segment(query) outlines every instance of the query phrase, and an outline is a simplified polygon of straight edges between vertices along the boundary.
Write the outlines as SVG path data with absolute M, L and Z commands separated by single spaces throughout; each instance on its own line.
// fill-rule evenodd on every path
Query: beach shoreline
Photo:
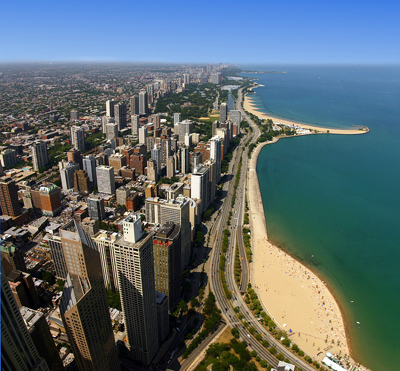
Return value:
M 250 269 L 251 281 L 265 310 L 277 324 L 279 328 L 287 331 L 292 342 L 297 344 L 307 354 L 321 362 L 327 352 L 339 355 L 353 364 L 343 314 L 331 291 L 323 280 L 309 268 L 273 244 L 268 239 L 268 233 L 256 169 L 258 156 L 265 145 L 275 143 L 281 138 L 274 138 L 272 142 L 260 143 L 255 149 L 251 158 L 247 176 L 248 184 L 249 215 L 251 222 L 251 230 L 253 254 L 254 258 Z M 331 344 L 333 339 L 336 344 Z
M 297 121 L 284 119 L 273 115 L 267 114 L 261 110 L 256 107 L 251 101 L 249 94 L 245 94 L 244 99 L 243 105 L 243 109 L 253 114 L 261 119 L 265 119 L 266 120 L 271 119 L 275 123 L 279 124 L 280 123 L 291 126 L 295 126 L 312 131 L 312 134 L 341 134 L 350 135 L 365 134 L 369 132 L 368 127 L 360 126 L 356 126 L 356 128 L 341 129 L 326 127 L 299 122 Z M 251 88 L 251 90 L 262 86 L 264 85 L 258 85 L 258 86 Z

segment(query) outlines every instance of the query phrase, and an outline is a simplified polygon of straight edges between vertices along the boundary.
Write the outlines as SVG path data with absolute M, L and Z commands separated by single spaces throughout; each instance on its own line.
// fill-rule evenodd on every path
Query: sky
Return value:
M 156 0 L 152 1 L 122 0 L 116 2 L 100 0 L 77 0 L 2 1 L 0 29 L 0 62 L 109 61 L 133 62 L 234 63 L 242 64 L 297 63 L 325 64 L 330 63 L 359 64 L 400 63 L 400 4 L 399 0 L 363 1 L 344 0 L 328 1 L 271 0 L 236 1 L 214 0 L 194 1 Z

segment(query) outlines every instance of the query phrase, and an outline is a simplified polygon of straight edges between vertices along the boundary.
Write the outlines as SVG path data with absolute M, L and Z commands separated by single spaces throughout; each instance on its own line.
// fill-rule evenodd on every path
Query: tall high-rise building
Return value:
M 106 139 L 109 140 L 114 139 L 112 138 L 118 137 L 118 124 L 116 123 L 108 123 L 106 126 Z
M 162 150 L 156 145 L 155 144 L 153 149 L 151 149 L 151 159 L 155 161 L 157 166 L 157 174 L 159 175 L 161 171 L 162 154 Z
M 71 348 L 74 354 L 78 369 L 82 370 L 101 371 L 120 370 L 118 355 L 112 329 L 106 292 L 102 276 L 102 270 L 99 253 L 96 245 L 77 222 L 73 220 L 63 227 L 60 231 L 60 235 L 65 257 L 68 273 L 60 305 L 60 311 Z
M 210 82 L 214 84 L 219 84 L 221 80 L 222 77 L 220 72 L 216 72 L 216 73 L 211 74 L 210 79 L 211 81 Z
M 159 348 L 158 334 L 156 300 L 155 295 L 155 281 L 153 247 L 153 233 L 147 233 L 142 230 L 140 215 L 130 214 L 123 222 L 123 229 L 124 233 L 122 237 L 114 243 L 113 254 L 113 262 L 117 276 L 118 281 L 117 286 L 120 292 L 121 300 L 125 323 L 125 330 L 129 349 L 133 358 L 147 365 L 151 362 Z
M 101 165 L 96 168 L 96 174 L 98 186 L 98 190 L 100 193 L 104 193 L 111 194 L 115 193 L 115 185 L 114 168 L 111 166 Z
M 24 259 L 24 253 L 16 246 L 10 242 L 3 241 L 0 246 L 1 252 L 1 259 L 2 265 L 5 259 L 10 267 L 10 270 L 17 270 L 25 272 L 27 271 L 26 266 Z M 10 273 L 7 270 L 6 274 Z
M 34 171 L 39 171 L 39 170 L 47 165 L 49 161 L 48 157 L 47 146 L 46 142 L 41 141 L 37 141 L 32 144 L 32 157 L 33 167 Z
M 71 162 L 74 163 L 79 164 L 80 168 L 82 168 L 82 159 L 81 152 L 78 150 L 73 148 L 67 151 L 67 162 Z
M 154 114 L 153 116 L 154 130 L 156 130 L 160 129 L 160 114 L 156 113 L 158 114 Z
M 118 124 L 118 130 L 121 130 L 127 126 L 126 113 L 127 115 L 126 109 L 126 105 L 125 103 L 122 103 L 114 105 L 114 113 L 115 123 Z
M 116 153 L 110 156 L 109 157 L 109 166 L 111 166 L 114 168 L 114 172 L 117 173 L 120 168 L 127 165 L 126 156 L 120 153 Z
M 190 162 L 189 153 L 189 148 L 186 146 L 182 146 L 181 149 L 181 171 L 184 175 L 185 174 L 189 173 L 189 166 Z
M 39 189 L 41 204 L 41 209 L 43 214 L 47 216 L 56 216 L 62 211 L 61 200 L 61 195 L 60 188 L 53 184 L 44 184 Z
M 174 113 L 174 125 L 179 124 L 177 123 L 181 122 L 181 114 L 179 113 Z
M 190 83 L 190 74 L 183 74 L 183 81 L 185 86 L 189 85 Z
M 184 142 L 186 133 L 187 134 L 191 134 L 193 131 L 193 122 L 190 120 L 185 120 L 179 123 L 179 140 L 180 142 Z
M 66 279 L 68 273 L 66 264 L 65 259 L 64 252 L 62 248 L 61 238 L 58 236 L 52 236 L 48 241 L 50 249 L 50 253 L 52 261 L 53 261 L 56 273 L 56 277 Z
M 153 245 L 155 272 L 155 284 L 156 290 L 166 294 L 168 298 L 168 305 L 170 312 L 178 304 L 181 279 L 181 246 L 180 225 L 172 222 L 166 222 L 161 228 L 154 237 L 153 241 Z
M 11 290 L 5 273 L 3 267 L 1 269 L 1 366 L 2 370 L 35 371 L 50 371 L 44 359 L 40 357 L 33 341 L 27 329 L 16 302 Z
M 216 165 L 216 183 L 219 183 L 221 176 L 221 172 L 222 152 L 222 139 L 218 136 L 213 136 L 210 140 L 210 158 L 214 160 Z
M 148 111 L 148 106 L 147 91 L 143 90 L 139 92 L 139 114 L 146 114 Z
M 168 222 L 172 222 L 180 225 L 181 235 L 181 272 L 188 261 L 189 261 L 191 249 L 191 228 L 189 212 L 190 212 L 190 206 L 189 199 L 179 194 L 176 199 L 162 200 L 149 198 L 145 200 L 146 216 L 146 221 L 153 223 L 164 224 Z
M 153 159 L 149 159 L 147 162 L 147 179 L 150 181 L 158 182 L 158 170 L 156 161 Z
M 113 100 L 107 100 L 106 103 L 106 116 L 110 117 L 114 117 L 114 107 L 115 101 Z
M 139 119 L 140 118 L 139 115 L 133 114 L 135 115 L 131 115 L 131 120 L 132 130 L 131 128 L 132 135 L 137 136 L 139 135 L 140 122 Z
M 74 172 L 74 188 L 75 192 L 86 193 L 89 191 L 89 187 L 90 183 L 88 175 L 86 171 L 84 170 L 78 170 Z
M 115 122 L 114 118 L 106 116 L 102 116 L 102 133 L 105 134 L 106 134 L 106 125 L 110 123 L 115 123 Z
M 63 363 L 60 358 L 48 325 L 44 314 L 39 311 L 25 307 L 21 307 L 20 312 L 23 318 L 30 336 L 37 349 L 39 356 L 45 360 L 51 371 L 64 371 Z
M 139 144 L 146 144 L 147 132 L 147 128 L 144 126 L 143 126 L 139 128 Z
M 62 185 L 62 190 L 67 191 L 74 188 L 74 172 L 80 169 L 79 164 L 69 162 L 65 167 L 60 170 L 61 181 Z
M 71 128 L 71 143 L 74 148 L 82 152 L 86 151 L 85 150 L 85 144 L 84 129 L 81 127 L 73 125 Z
M 3 168 L 12 167 L 17 164 L 17 154 L 16 150 L 7 148 L 8 149 L 2 150 L 0 152 L 0 162 Z
M 152 84 L 147 84 L 146 87 L 146 89 L 148 96 L 153 96 L 154 94 L 154 85 Z
M 21 207 L 18 200 L 18 188 L 15 182 L 12 178 L 6 177 L 2 177 L 0 180 L 0 200 L 1 210 L 2 214 L 10 216 L 17 216 L 21 214 Z
M 85 170 L 88 174 L 91 185 L 91 187 L 96 187 L 97 183 L 96 172 L 96 158 L 92 155 L 87 155 L 83 160 L 83 170 Z
M 220 122 L 222 123 L 226 121 L 227 119 L 228 107 L 226 103 L 221 103 L 220 108 Z
M 167 177 L 170 178 L 174 177 L 175 175 L 175 162 L 173 157 L 169 157 L 167 160 Z
M 102 221 L 105 217 L 104 199 L 98 196 L 94 195 L 90 195 L 87 199 L 87 201 L 89 217 L 94 220 L 98 220 Z
M 138 95 L 135 95 L 130 98 L 130 111 L 131 115 L 139 115 L 139 99 Z
M 210 200 L 210 167 L 200 165 L 199 167 L 194 170 L 191 176 L 191 197 L 201 200 L 201 213 L 207 210 Z

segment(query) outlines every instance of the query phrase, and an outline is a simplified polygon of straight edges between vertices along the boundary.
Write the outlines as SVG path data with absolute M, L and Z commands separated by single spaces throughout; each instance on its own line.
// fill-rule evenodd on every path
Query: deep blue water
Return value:
M 371 132 L 361 135 L 339 135 L 325 134 L 283 139 L 273 145 L 265 146 L 259 157 L 257 168 L 270 239 L 324 277 L 338 300 L 344 314 L 354 358 L 372 369 L 381 370 L 399 369 L 400 359 L 400 113 L 400 66 L 241 66 L 250 70 L 286 71 L 286 74 L 243 74 L 266 86 L 258 88 L 252 98 L 261 109 L 275 116 L 328 127 L 350 127 L 354 125 L 367 125 Z

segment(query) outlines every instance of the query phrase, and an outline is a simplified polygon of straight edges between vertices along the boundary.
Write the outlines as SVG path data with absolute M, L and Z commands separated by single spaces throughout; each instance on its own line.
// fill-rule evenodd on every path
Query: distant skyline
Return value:
M 90 0 L 81 2 L 75 0 L 59 2 L 45 0 L 37 2 L 22 0 L 17 3 L 9 2 L 2 4 L 2 13 L 0 49 L 0 63 L 11 62 L 61 61 L 108 62 L 225 63 L 249 64 L 280 63 L 400 63 L 400 50 L 399 46 L 400 26 L 398 19 L 400 5 L 398 1 L 339 1 L 327 3 L 313 0 L 300 2 L 292 0 L 280 2 L 255 1 L 251 2 L 227 1 L 208 1 L 197 3 L 178 1 L 169 2 L 157 0 L 150 3 L 142 1 L 121 1 L 117 3 Z

